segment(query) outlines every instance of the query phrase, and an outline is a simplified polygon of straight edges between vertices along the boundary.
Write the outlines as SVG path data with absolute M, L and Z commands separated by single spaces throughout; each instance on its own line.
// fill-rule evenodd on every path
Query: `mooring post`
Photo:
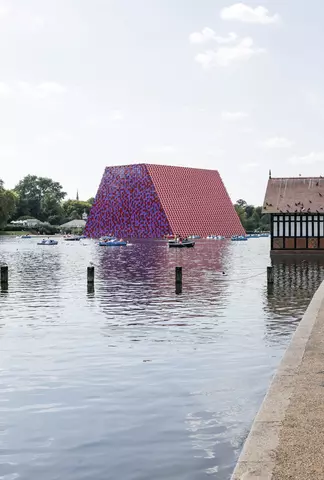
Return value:
M 267 281 L 268 285 L 272 285 L 274 282 L 273 266 L 268 266 L 267 269 Z
M 8 287 L 8 266 L 4 265 L 6 266 L 1 266 L 1 272 L 0 276 L 1 280 L 1 286 L 4 290 L 5 289 Z
M 88 266 L 87 269 L 87 281 L 88 285 L 93 285 L 94 283 L 94 266 Z
M 182 292 L 182 267 L 175 267 L 175 279 L 176 293 L 178 294 Z

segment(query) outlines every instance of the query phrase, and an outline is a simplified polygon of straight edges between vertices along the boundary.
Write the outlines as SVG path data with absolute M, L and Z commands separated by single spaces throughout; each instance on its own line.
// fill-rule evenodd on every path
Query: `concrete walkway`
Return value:
M 287 350 L 252 427 L 231 480 L 324 480 L 324 281 L 315 294 L 297 329 Z

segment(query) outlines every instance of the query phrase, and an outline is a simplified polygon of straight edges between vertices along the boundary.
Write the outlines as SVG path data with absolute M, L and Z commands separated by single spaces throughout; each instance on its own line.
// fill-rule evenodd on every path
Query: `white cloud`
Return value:
M 66 87 L 60 84 L 53 82 L 45 82 L 40 84 L 36 87 L 36 90 L 41 93 L 40 94 L 45 96 L 53 94 L 61 94 L 66 93 L 67 90 Z
M 320 162 L 324 162 L 324 151 L 319 151 L 321 152 L 312 152 L 306 155 L 302 156 L 300 156 L 296 155 L 291 157 L 288 161 L 288 162 L 292 164 L 309 165 Z
M 30 96 L 36 98 L 43 99 L 55 95 L 60 95 L 66 93 L 67 90 L 65 86 L 55 82 L 44 82 L 37 85 L 33 85 L 27 82 L 21 82 L 21 81 L 11 85 L 4 82 L 0 82 L 0 97 L 7 97 L 15 95 L 21 95 Z
M 122 111 L 120 110 L 114 110 L 110 113 L 109 118 L 110 120 L 116 122 L 124 120 L 124 115 Z
M 206 152 L 207 156 L 212 157 L 221 157 L 225 154 L 225 150 L 216 147 L 211 149 Z
M 13 90 L 9 85 L 4 82 L 0 82 L 0 97 L 7 97 L 13 94 Z
M 5 7 L 0 7 L 0 19 L 4 18 L 8 15 L 9 11 L 9 9 Z
M 256 168 L 259 166 L 259 163 L 255 162 L 252 162 L 242 165 L 242 170 L 247 170 L 251 169 Z
M 150 146 L 145 148 L 145 152 L 147 153 L 154 154 L 171 154 L 176 152 L 178 150 L 172 145 L 163 145 L 159 146 Z
M 86 118 L 85 122 L 88 127 L 104 129 L 110 128 L 114 125 L 120 125 L 125 118 L 125 113 L 121 110 L 118 109 L 109 111 L 105 114 L 95 114 L 91 115 Z
M 233 20 L 242 22 L 246 23 L 250 23 L 264 25 L 279 23 L 280 21 L 280 17 L 278 14 L 270 15 L 269 10 L 262 6 L 258 6 L 254 8 L 243 3 L 237 3 L 227 7 L 223 8 L 220 13 L 221 19 L 226 20 Z
M 38 15 L 33 15 L 27 10 L 20 8 L 15 8 L 12 1 L 10 8 L 4 7 L 5 8 L 0 7 L 0 18 L 6 18 L 6 23 L 4 24 L 4 28 L 10 31 L 29 31 L 33 32 L 38 31 L 45 26 L 45 19 Z
M 252 134 L 254 131 L 255 130 L 251 127 L 243 127 L 245 128 L 241 128 L 240 131 L 241 133 L 246 134 Z
M 235 122 L 240 121 L 249 116 L 248 113 L 240 111 L 233 112 L 225 111 L 221 113 L 222 119 L 223 119 L 229 122 Z
M 268 139 L 263 142 L 263 146 L 270 149 L 290 148 L 293 144 L 293 142 L 288 139 L 284 137 L 273 137 Z
M 231 43 L 237 40 L 238 36 L 235 32 L 231 32 L 225 37 L 217 36 L 215 32 L 215 31 L 208 27 L 206 27 L 200 32 L 194 32 L 190 34 L 189 39 L 190 43 L 195 44 L 202 44 L 207 43 L 211 41 L 214 41 L 219 44 L 226 44 Z
M 63 131 L 54 131 L 43 135 L 39 136 L 36 140 L 39 144 L 48 146 L 49 145 L 53 145 L 72 140 L 73 137 L 70 134 Z
M 214 50 L 209 50 L 203 53 L 196 55 L 195 61 L 202 65 L 203 69 L 208 69 L 214 66 L 226 67 L 236 62 L 243 62 L 249 60 L 254 56 L 265 52 L 265 50 L 255 46 L 252 37 L 244 37 L 236 42 L 234 45 L 221 46 Z
M 0 150 L 0 158 L 5 159 L 11 159 L 16 157 L 17 151 L 15 146 L 11 145 L 1 145 Z

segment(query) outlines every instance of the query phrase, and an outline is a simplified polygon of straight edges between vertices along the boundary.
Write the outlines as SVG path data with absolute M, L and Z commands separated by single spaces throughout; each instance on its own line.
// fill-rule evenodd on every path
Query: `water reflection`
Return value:
M 3 452 L 2 471 L 7 478 L 63 478 L 67 480 L 96 479 L 119 478 L 130 480 L 172 479 L 179 480 L 228 479 L 253 419 L 287 343 L 322 276 L 322 265 L 282 264 L 275 266 L 275 282 L 272 293 L 266 289 L 266 268 L 269 262 L 269 239 L 258 239 L 245 242 L 199 241 L 194 249 L 170 250 L 165 242 L 136 242 L 128 248 L 100 248 L 93 242 L 60 242 L 56 248 L 37 247 L 35 240 L 24 242 L 0 237 L 0 261 L 8 263 L 10 272 L 9 291 L 0 295 L 1 335 L 0 382 L 0 446 Z M 175 266 L 183 267 L 183 290 L 181 296 L 175 293 Z M 88 290 L 86 272 L 90 261 L 95 265 L 95 289 Z
M 222 272 L 225 268 L 227 244 L 224 249 L 220 248 L 214 250 L 208 243 L 202 256 L 202 250 L 169 250 L 166 242 L 139 242 L 134 244 L 132 248 L 121 249 L 116 253 L 108 249 L 103 251 L 99 258 L 99 276 L 101 281 L 98 286 L 98 297 L 108 319 L 132 325 L 143 323 L 146 325 L 166 322 L 170 325 L 178 325 L 179 318 L 183 326 L 191 316 L 204 318 L 217 317 L 220 313 L 218 308 L 226 308 L 228 283 L 222 281 Z M 182 266 L 183 272 L 183 293 L 185 297 L 185 301 L 175 298 L 175 266 Z M 215 274 L 213 278 L 209 273 Z
M 301 258 L 285 258 L 273 264 L 274 276 L 274 283 L 272 288 L 264 291 L 265 300 L 265 313 L 267 314 L 266 329 L 266 338 L 276 342 L 283 337 L 288 337 L 287 342 L 290 338 L 292 333 L 295 329 L 308 305 L 310 299 L 324 278 L 324 262 L 317 259 L 304 260 Z

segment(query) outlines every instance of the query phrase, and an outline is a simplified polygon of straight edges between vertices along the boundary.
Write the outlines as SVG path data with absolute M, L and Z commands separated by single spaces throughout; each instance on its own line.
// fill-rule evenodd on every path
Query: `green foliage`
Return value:
M 269 214 L 262 214 L 262 207 L 256 207 L 252 205 L 248 205 L 243 199 L 239 199 L 234 206 L 244 228 L 247 232 L 264 231 L 268 231 L 270 228 L 270 219 Z
M 18 220 L 37 219 L 42 222 L 46 222 L 52 225 L 60 225 L 74 219 L 81 219 L 84 212 L 89 214 L 91 208 L 95 197 L 91 197 L 88 201 L 72 200 L 63 201 L 66 195 L 60 183 L 48 178 L 31 175 L 27 175 L 16 185 L 13 191 L 4 190 L 4 182 L 0 179 L 0 229 L 5 227 L 7 222 L 13 220 Z
M 13 192 L 9 190 L 5 190 L 3 181 L 0 179 L 0 229 L 3 229 L 6 225 L 9 219 L 14 213 L 16 209 L 17 199 L 18 201 L 17 195 Z
M 3 229 L 3 231 L 10 232 L 23 232 L 25 235 L 26 231 L 30 231 L 29 230 L 27 227 L 25 228 L 21 225 L 11 225 L 7 224 Z
M 0 235 L 16 236 L 23 235 L 27 233 L 29 232 L 21 230 L 21 228 L 18 230 L 14 230 L 11 228 L 5 227 L 5 229 L 0 231 Z
M 68 200 L 63 203 L 63 207 L 64 213 L 67 219 L 70 220 L 78 219 L 82 219 L 82 215 L 85 211 L 88 215 L 91 208 L 91 203 L 85 201 L 73 200 Z
M 42 235 L 51 235 L 57 233 L 59 233 L 59 228 L 53 225 L 47 224 L 41 224 L 35 228 L 34 230 L 38 233 Z
M 52 179 L 43 177 L 38 177 L 34 175 L 26 175 L 16 186 L 14 190 L 18 195 L 19 199 L 17 205 L 16 218 L 29 215 L 42 221 L 47 220 L 51 217 L 52 221 L 57 220 L 59 216 L 63 213 L 61 203 L 66 194 L 59 182 L 54 182 Z

